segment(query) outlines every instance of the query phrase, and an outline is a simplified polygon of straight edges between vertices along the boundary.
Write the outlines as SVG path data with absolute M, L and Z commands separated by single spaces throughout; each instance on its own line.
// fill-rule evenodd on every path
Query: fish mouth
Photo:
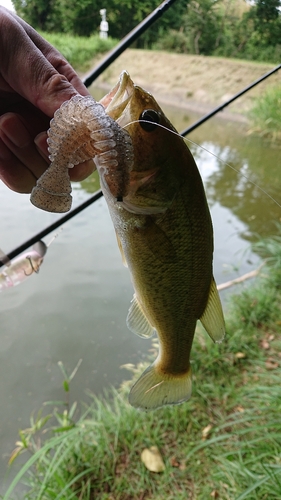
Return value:
M 130 77 L 129 73 L 127 71 L 123 71 L 121 74 L 118 82 L 112 90 L 99 101 L 104 107 L 107 114 L 116 121 L 122 126 L 120 118 L 122 114 L 123 115 L 126 108 L 134 93 L 135 87 L 133 82 Z

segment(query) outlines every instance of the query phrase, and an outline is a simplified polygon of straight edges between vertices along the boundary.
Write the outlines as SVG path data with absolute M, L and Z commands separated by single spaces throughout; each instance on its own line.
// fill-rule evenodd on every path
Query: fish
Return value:
M 31 250 L 25 253 L 10 261 L 6 255 L 1 250 L 0 259 L 5 265 L 5 266 L 0 274 L 0 291 L 4 290 L 11 287 L 16 286 L 23 282 L 23 281 L 34 273 L 38 273 L 41 266 L 48 247 L 44 242 L 40 240 L 34 244 Z
M 221 342 L 225 335 L 225 325 L 221 303 L 213 275 L 213 231 L 211 218 L 200 174 L 193 157 L 183 138 L 179 135 L 151 94 L 133 83 L 128 73 L 124 70 L 117 85 L 100 101 L 105 107 L 107 114 L 129 133 L 133 147 L 133 164 L 128 177 L 128 184 L 120 202 L 112 193 L 97 162 L 102 190 L 106 200 L 117 237 L 118 244 L 124 263 L 129 269 L 134 289 L 134 294 L 128 314 L 127 325 L 130 330 L 144 338 L 150 338 L 156 331 L 159 341 L 159 353 L 153 364 L 146 369 L 130 390 L 129 399 L 130 405 L 143 410 L 151 410 L 167 405 L 179 404 L 190 399 L 192 388 L 190 356 L 197 321 L 200 320 L 213 342 Z
M 222 307 L 213 274 L 213 227 L 202 181 L 194 159 L 184 140 L 177 132 L 151 94 L 133 83 L 127 71 L 123 71 L 116 86 L 97 104 L 92 97 L 76 96 L 66 102 L 56 112 L 49 131 L 49 146 L 51 165 L 32 192 L 32 203 L 46 210 L 65 211 L 71 207 L 68 169 L 79 162 L 92 158 L 99 173 L 101 187 L 111 215 L 124 265 L 129 269 L 134 289 L 134 293 L 126 321 L 129 330 L 143 338 L 148 338 L 156 333 L 159 340 L 159 352 L 157 358 L 143 373 L 130 390 L 129 403 L 134 407 L 144 410 L 153 410 L 162 406 L 179 404 L 189 399 L 192 391 L 192 378 L 190 361 L 191 349 L 198 319 L 214 342 L 221 342 L 226 334 Z M 67 179 L 64 186 L 55 180 L 57 175 Z

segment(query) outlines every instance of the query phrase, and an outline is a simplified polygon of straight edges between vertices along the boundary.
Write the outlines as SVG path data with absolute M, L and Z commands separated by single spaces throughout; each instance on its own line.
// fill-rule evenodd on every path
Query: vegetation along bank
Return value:
M 249 287 L 240 287 L 237 295 L 231 297 L 226 316 L 227 336 L 223 344 L 215 345 L 201 329 L 197 331 L 192 349 L 193 393 L 188 403 L 147 413 L 136 411 L 127 402 L 128 389 L 132 382 L 125 382 L 119 391 L 109 391 L 104 401 L 93 396 L 93 404 L 87 408 L 77 408 L 77 404 L 71 401 L 71 380 L 75 373 L 68 375 L 61 364 L 65 401 L 53 403 L 31 418 L 30 427 L 21 431 L 11 461 L 13 468 L 18 455 L 26 451 L 31 457 L 7 490 L 4 500 L 15 498 L 13 492 L 17 483 L 24 481 L 28 488 L 23 500 L 79 499 L 88 500 L 196 500 L 216 499 L 225 500 L 253 500 L 260 499 L 281 500 L 281 458 L 280 453 L 281 431 L 281 391 L 280 387 L 281 367 L 281 310 L 281 229 L 278 235 L 256 245 L 255 249 L 267 263 L 257 281 Z M 135 381 L 145 367 L 128 365 Z
M 177 0 L 153 26 L 144 33 L 135 43 L 136 48 L 157 49 L 181 53 L 214 56 L 263 61 L 268 61 L 276 64 L 280 62 L 281 46 L 281 27 L 280 0 Z M 160 4 L 160 0 L 134 0 L 134 9 L 130 0 L 107 0 L 105 5 L 101 5 L 100 0 L 56 0 L 48 2 L 29 0 L 12 0 L 18 14 L 36 29 L 54 33 L 64 33 L 88 37 L 98 33 L 100 21 L 100 8 L 106 7 L 109 26 L 109 36 L 120 40 Z
M 280 415 L 281 407 L 280 377 L 281 373 L 280 313 L 281 293 L 281 234 L 260 244 L 256 250 L 267 262 L 255 284 L 247 288 L 240 288 L 238 295 L 232 297 L 226 311 L 227 336 L 222 345 L 214 345 L 200 329 L 197 333 L 192 353 L 193 381 L 193 397 L 187 404 L 150 413 L 137 412 L 127 404 L 128 384 L 124 384 L 119 392 L 109 391 L 105 401 L 93 398 L 93 405 L 84 410 L 71 401 L 71 377 L 61 365 L 66 401 L 56 402 L 48 415 L 45 410 L 32 418 L 29 428 L 22 430 L 11 458 L 12 467 L 18 455 L 27 450 L 31 453 L 31 457 L 7 490 L 3 500 L 15 498 L 13 491 L 18 481 L 27 483 L 26 500 L 61 498 L 91 500 L 203 500 L 210 498 L 225 500 L 281 499 Z M 274 66 L 280 46 L 274 37 L 280 33 L 280 17 L 273 8 L 266 26 L 267 11 L 262 9 L 269 3 L 260 1 L 253 7 L 242 8 L 242 2 L 222 1 L 178 2 L 182 9 L 188 7 L 183 16 L 176 10 L 173 28 L 167 22 L 161 36 L 145 35 L 140 42 L 136 58 L 136 49 L 127 50 L 96 82 L 106 90 L 115 84 L 122 69 L 128 69 L 135 81 L 152 92 L 157 98 L 204 112 L 219 104 Z M 59 20 L 58 9 L 56 22 L 67 31 L 88 36 L 71 38 L 58 34 L 50 13 L 45 18 L 50 24 L 35 26 L 55 32 L 43 35 L 59 48 L 81 74 L 88 70 L 103 51 L 109 50 L 117 41 L 110 39 L 104 43 L 92 34 L 92 26 L 86 34 L 75 26 L 75 20 L 87 13 L 88 3 L 80 0 L 72 8 L 64 11 L 79 14 Z M 250 117 L 255 106 L 260 122 L 252 126 L 274 138 L 280 137 L 280 76 L 276 74 L 231 106 L 231 113 Z M 162 460 L 158 460 L 158 472 L 153 472 L 142 452 L 158 456 L 155 450 L 156 446 Z M 213 37 L 210 42 L 211 29 L 200 35 L 200 22 L 205 19 L 213 29 Z M 235 12 L 232 31 L 227 16 L 220 15 L 228 4 L 228 12 Z M 143 16 L 145 2 L 137 2 L 134 14 Z M 135 380 L 144 366 L 128 366 Z M 126 1 L 112 2 L 116 8 L 127 9 Z M 186 39 L 192 16 L 194 20 L 192 36 Z M 125 15 L 124 34 L 131 29 Z M 92 50 L 94 40 L 105 45 Z M 83 23 L 85 28 L 89 26 L 87 14 Z M 23 8 L 33 2 L 19 2 Z M 240 15 L 234 8 L 235 4 L 241 7 Z M 84 48 L 89 42 L 92 46 L 88 52 Z M 144 47 L 161 49 L 157 53 Z M 120 38 L 121 31 L 116 30 L 115 37 Z M 182 18 L 186 24 L 178 24 Z M 261 63 L 248 60 L 259 59 Z
M 160 101 L 203 114 L 221 104 L 243 88 L 273 68 L 274 64 L 199 55 L 181 54 L 141 49 L 127 49 L 94 83 L 95 87 L 100 87 L 104 93 L 110 90 L 116 83 L 122 70 L 127 69 L 136 83 L 148 90 Z M 281 73 L 277 72 L 268 79 L 237 100 L 222 112 L 219 116 L 231 119 L 249 121 L 249 128 L 268 136 L 275 140 L 280 139 L 281 127 Z M 45 38 L 58 48 L 76 69 L 81 76 L 90 71 L 101 58 L 105 57 L 105 53 L 115 46 L 117 41 L 110 38 L 103 40 L 98 36 L 80 37 L 54 33 L 41 33 Z

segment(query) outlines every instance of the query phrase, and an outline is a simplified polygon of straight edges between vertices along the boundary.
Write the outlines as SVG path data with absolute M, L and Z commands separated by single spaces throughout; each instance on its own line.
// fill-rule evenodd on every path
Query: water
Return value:
M 39 275 L 34 275 L 21 285 L 0 294 L 1 335 L 0 348 L 0 494 L 6 491 L 12 476 L 7 476 L 7 460 L 17 438 L 18 429 L 28 427 L 31 413 L 36 413 L 45 401 L 63 399 L 62 376 L 57 364 L 60 360 L 70 372 L 81 358 L 82 363 L 71 385 L 71 400 L 87 401 L 86 389 L 98 394 L 109 385 L 117 385 L 130 374 L 119 367 L 126 363 L 136 363 L 146 357 L 151 345 L 150 341 L 144 341 L 126 330 L 125 319 L 133 292 L 128 270 L 123 267 L 105 202 L 102 198 L 64 225 L 63 231 L 49 248 Z M 236 172 L 197 146 L 191 145 L 205 184 L 214 224 L 215 240 L 214 272 L 217 283 L 227 281 L 258 267 L 259 257 L 249 251 L 250 242 L 256 238 L 256 233 L 264 236 L 275 233 L 274 221 L 280 221 L 281 209 L 242 174 L 263 188 L 280 203 L 280 151 L 269 146 L 259 138 L 246 135 L 244 125 L 213 119 L 188 137 L 234 166 L 240 173 Z M 59 216 L 42 212 L 31 206 L 28 195 L 17 195 L 0 183 L 0 247 L 8 252 L 58 218 Z M 89 197 L 91 192 L 98 188 L 95 180 L 74 184 L 74 207 Z M 198 117 L 165 106 L 167 114 L 180 131 Z M 222 294 L 224 303 L 231 289 Z M 44 240 L 47 244 L 51 235 Z M 14 465 L 13 474 L 18 468 Z

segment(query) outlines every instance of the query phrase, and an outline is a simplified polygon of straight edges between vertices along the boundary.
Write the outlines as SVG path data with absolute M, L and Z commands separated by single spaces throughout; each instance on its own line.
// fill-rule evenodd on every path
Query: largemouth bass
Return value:
M 130 391 L 129 400 L 132 405 L 145 410 L 157 408 L 167 404 L 178 404 L 191 398 L 191 378 L 190 355 L 197 319 L 201 322 L 212 339 L 219 343 L 224 337 L 224 320 L 220 301 L 212 271 L 213 253 L 213 235 L 212 224 L 201 178 L 193 157 L 183 139 L 176 132 L 153 97 L 132 82 L 127 72 L 123 72 L 116 87 L 97 104 L 92 98 L 76 96 L 66 103 L 56 112 L 49 131 L 49 142 L 51 165 L 39 180 L 32 193 L 32 202 L 41 208 L 53 211 L 67 211 L 71 205 L 70 187 L 68 169 L 79 162 L 93 157 L 99 173 L 102 189 L 110 211 L 123 261 L 130 271 L 135 292 L 128 314 L 127 322 L 128 328 L 145 339 L 157 332 L 160 347 L 157 359 L 141 376 Z
M 191 378 L 190 355 L 196 324 L 198 318 L 214 342 L 221 342 L 225 332 L 222 309 L 212 271 L 213 253 L 213 235 L 212 224 L 201 178 L 192 155 L 182 138 L 174 134 L 175 130 L 155 100 L 150 94 L 134 84 L 127 73 L 123 72 L 117 86 L 101 100 L 107 112 L 131 137 L 134 155 L 133 165 L 122 201 L 113 196 L 98 162 L 97 167 L 100 173 L 101 186 L 110 211 L 123 261 L 130 271 L 135 292 L 127 319 L 128 328 L 142 337 L 150 337 L 156 330 L 159 340 L 160 347 L 157 359 L 141 376 L 130 391 L 129 400 L 133 406 L 143 409 L 153 409 L 168 404 L 177 404 L 189 399 L 191 392 Z

